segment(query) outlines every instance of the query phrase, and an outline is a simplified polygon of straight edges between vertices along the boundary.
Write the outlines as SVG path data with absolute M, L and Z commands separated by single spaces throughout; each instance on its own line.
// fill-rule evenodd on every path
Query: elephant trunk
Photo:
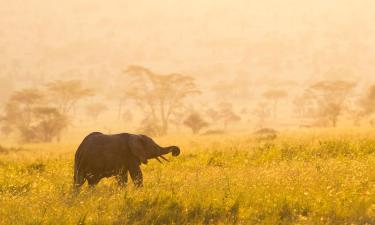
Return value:
M 160 155 L 164 155 L 170 153 L 172 153 L 172 156 L 176 157 L 177 156 L 180 154 L 180 149 L 176 146 L 170 146 L 168 147 L 161 147 L 160 150 Z

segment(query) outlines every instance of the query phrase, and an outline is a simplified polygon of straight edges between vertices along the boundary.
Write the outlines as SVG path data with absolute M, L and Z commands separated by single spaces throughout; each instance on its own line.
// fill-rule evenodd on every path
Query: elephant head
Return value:
M 150 138 L 144 135 L 131 135 L 129 138 L 129 147 L 131 151 L 131 153 L 139 159 L 142 163 L 147 164 L 148 159 L 152 159 L 154 158 L 161 162 L 159 158 L 157 157 L 160 157 L 165 160 L 168 161 L 163 155 L 167 154 L 172 153 L 172 156 L 177 157 L 180 153 L 180 149 L 176 146 L 162 147 L 157 144 Z

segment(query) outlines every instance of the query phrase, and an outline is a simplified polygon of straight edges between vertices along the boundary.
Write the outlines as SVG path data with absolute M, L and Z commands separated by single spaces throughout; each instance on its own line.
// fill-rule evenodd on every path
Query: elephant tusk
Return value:
M 162 159 L 168 162 L 169 162 L 169 160 L 163 156 L 160 156 Z
M 160 163 L 164 163 L 157 157 L 154 158 L 159 161 Z

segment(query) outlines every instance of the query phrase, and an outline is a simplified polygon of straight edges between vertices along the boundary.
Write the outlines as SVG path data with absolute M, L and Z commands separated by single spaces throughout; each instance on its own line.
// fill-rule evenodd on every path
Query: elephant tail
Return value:
M 78 187 L 82 186 L 85 181 L 84 175 L 82 169 L 80 169 L 80 161 L 76 155 L 74 165 L 74 179 L 73 177 L 74 183 L 74 187 Z
M 80 187 L 84 183 L 86 179 L 85 180 L 84 172 L 81 165 L 83 158 L 82 160 L 82 155 L 85 154 L 86 146 L 87 139 L 92 136 L 98 135 L 102 135 L 102 133 L 98 132 L 93 132 L 86 136 L 82 142 L 79 146 L 77 150 L 75 155 L 74 166 L 74 175 L 73 179 L 74 187 Z

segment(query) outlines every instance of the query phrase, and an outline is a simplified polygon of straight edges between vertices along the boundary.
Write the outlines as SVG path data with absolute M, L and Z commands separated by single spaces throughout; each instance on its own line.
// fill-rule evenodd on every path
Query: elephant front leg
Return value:
M 130 175 L 132 179 L 134 184 L 137 188 L 139 187 L 143 187 L 143 177 L 142 172 L 139 165 L 135 166 L 129 168 Z
M 94 188 L 93 187 L 98 184 L 101 179 L 102 178 L 100 178 L 96 176 L 92 176 L 89 178 L 87 178 L 88 182 L 90 188 Z
M 122 187 L 127 185 L 128 179 L 128 170 L 126 169 L 122 169 L 117 177 L 117 179 L 119 186 L 121 186 Z

